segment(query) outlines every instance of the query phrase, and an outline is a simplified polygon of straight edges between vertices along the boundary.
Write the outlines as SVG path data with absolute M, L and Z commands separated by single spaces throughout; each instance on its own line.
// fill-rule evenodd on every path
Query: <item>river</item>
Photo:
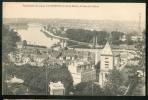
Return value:
M 42 27 L 41 26 L 37 26 L 29 25 L 28 29 L 21 29 L 17 30 L 18 33 L 22 40 L 25 40 L 31 43 L 32 44 L 36 44 L 45 46 L 50 47 L 54 44 L 55 44 L 60 41 L 57 39 L 52 39 L 48 37 L 44 36 L 46 35 L 40 31 Z

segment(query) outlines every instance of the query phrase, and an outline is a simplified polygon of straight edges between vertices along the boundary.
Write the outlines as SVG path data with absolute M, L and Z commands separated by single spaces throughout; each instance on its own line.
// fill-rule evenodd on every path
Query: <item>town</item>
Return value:
M 123 85 L 122 83 L 118 88 L 123 92 L 117 95 L 131 95 L 130 92 L 131 90 L 134 86 L 132 82 L 133 80 L 129 77 L 134 77 L 135 74 L 140 80 L 140 81 L 144 79 L 145 72 L 143 72 L 143 67 L 142 69 L 138 69 L 134 72 L 130 72 L 129 69 L 134 71 L 134 67 L 138 65 L 138 60 L 132 60 L 137 56 L 135 45 L 131 45 L 125 44 L 114 45 L 110 42 L 114 40 L 110 40 L 114 37 L 109 35 L 106 39 L 106 43 L 103 45 L 99 45 L 98 42 L 98 36 L 93 34 L 92 43 L 89 43 L 81 41 L 74 40 L 64 36 L 63 34 L 69 29 L 65 28 L 59 32 L 61 32 L 61 34 L 56 34 L 59 29 L 58 27 L 52 28 L 54 27 L 49 25 L 45 25 L 47 26 L 42 26 L 41 31 L 43 35 L 47 36 L 51 40 L 55 38 L 59 41 L 55 46 L 49 47 L 32 43 L 25 40 L 23 40 L 16 42 L 16 49 L 15 51 L 11 51 L 8 55 L 9 63 L 13 64 L 16 66 L 27 66 L 29 63 L 29 66 L 33 66 L 37 68 L 45 68 L 46 78 L 46 84 L 45 88 L 47 88 L 46 91 L 46 95 L 87 95 L 84 93 L 77 93 L 77 89 L 81 84 L 90 83 L 89 86 L 91 86 L 91 94 L 87 94 L 90 95 L 97 95 L 92 93 L 96 91 L 94 86 L 100 87 L 99 91 L 104 88 L 109 84 L 108 77 L 113 69 L 114 70 L 121 73 L 119 75 L 125 76 L 124 77 Z M 67 88 L 63 82 L 61 82 L 61 79 L 54 81 L 47 81 L 47 76 L 48 78 L 47 71 L 49 70 L 53 70 L 63 68 L 62 66 L 66 66 L 66 67 L 72 78 L 73 83 L 72 84 L 73 89 L 67 92 L 65 92 Z M 5 83 L 10 84 L 23 84 L 25 80 L 23 79 L 18 78 L 17 73 L 11 72 Z M 131 42 L 132 40 L 134 44 L 140 41 L 143 41 L 144 35 L 140 34 L 141 35 L 135 35 L 131 36 Z M 126 34 L 125 34 L 120 37 L 120 41 L 124 42 L 127 38 Z M 9 25 L 8 30 L 11 31 L 15 29 L 17 29 L 11 26 L 13 25 Z M 77 44 L 77 46 L 71 44 L 69 44 L 73 42 Z M 28 87 L 26 91 L 28 95 L 29 90 Z M 96 30 L 91 29 L 90 33 Z M 133 66 L 133 68 L 128 68 L 128 66 Z M 86 47 L 83 46 L 86 45 Z

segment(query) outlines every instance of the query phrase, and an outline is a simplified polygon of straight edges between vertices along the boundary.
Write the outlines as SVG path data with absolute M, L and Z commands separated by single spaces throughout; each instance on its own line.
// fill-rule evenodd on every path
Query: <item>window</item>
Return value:
M 105 61 L 105 64 L 108 64 L 109 62 L 110 61 Z
M 104 59 L 108 59 L 110 58 L 106 58 Z
M 105 68 L 108 68 L 109 66 L 109 61 L 105 61 Z
M 105 64 L 105 68 L 109 68 L 109 64 Z
M 108 76 L 107 72 L 106 74 L 105 72 L 105 78 L 109 77 Z

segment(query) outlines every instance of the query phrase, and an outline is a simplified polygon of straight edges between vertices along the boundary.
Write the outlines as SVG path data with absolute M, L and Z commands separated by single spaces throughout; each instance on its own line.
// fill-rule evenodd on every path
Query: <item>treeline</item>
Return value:
M 32 66 L 28 64 L 21 66 L 19 66 L 13 65 L 5 67 L 4 66 L 5 74 L 6 75 L 7 72 L 7 75 L 11 75 L 15 74 L 15 76 L 24 80 L 24 85 L 39 92 L 39 93 L 46 94 L 46 92 L 48 92 L 48 96 L 49 94 L 49 92 L 45 90 L 49 90 L 47 89 L 48 87 L 48 83 L 51 82 L 56 82 L 61 81 L 63 83 L 66 90 L 66 94 L 68 95 L 69 91 L 71 91 L 73 88 L 73 80 L 70 73 L 69 72 L 66 66 L 63 66 L 59 68 L 51 69 L 44 67 L 45 68 L 41 68 L 34 66 Z M 4 76 L 3 76 L 4 79 L 6 77 Z
M 96 35 L 98 39 L 98 43 L 101 44 L 107 43 L 106 42 L 107 32 L 105 31 L 93 31 L 81 29 L 68 29 L 66 32 L 66 36 L 69 38 L 77 41 L 90 43 L 94 41 L 93 40 L 94 35 Z
M 135 42 L 133 40 L 132 42 L 131 36 L 134 34 L 130 33 L 126 35 L 125 33 L 118 31 L 112 31 L 111 33 L 104 31 L 94 31 L 96 30 L 92 31 L 83 29 L 67 29 L 66 33 L 65 33 L 66 35 L 65 36 L 71 39 L 76 40 L 82 42 L 92 43 L 93 41 L 93 37 L 96 36 L 98 41 L 96 42 L 100 45 L 104 45 L 108 39 L 111 43 L 112 41 L 112 44 L 116 45 L 123 44 L 127 44 L 131 45 Z M 120 39 L 124 37 L 122 36 L 125 35 L 125 39 L 127 40 L 123 41 Z
M 3 62 L 7 62 L 8 61 L 8 57 L 7 56 L 9 52 L 10 54 L 10 52 L 15 50 L 16 48 L 16 42 L 20 41 L 21 39 L 17 32 L 16 32 L 12 29 L 10 30 L 8 26 L 4 25 L 2 27 L 2 60 Z

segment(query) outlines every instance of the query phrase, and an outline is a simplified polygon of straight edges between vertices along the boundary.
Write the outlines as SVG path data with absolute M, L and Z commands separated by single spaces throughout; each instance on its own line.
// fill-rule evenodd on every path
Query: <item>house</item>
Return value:
M 15 52 L 11 52 L 7 55 L 9 56 L 9 60 L 12 62 L 16 62 L 17 58 L 16 60 L 16 53 Z
M 143 37 L 140 33 L 139 35 L 135 35 L 131 36 L 131 40 L 136 41 L 140 40 L 140 42 L 143 38 Z
M 120 53 L 121 64 L 120 62 L 121 66 L 127 64 L 128 58 L 128 53 L 127 52 L 124 52 Z
M 25 46 L 23 45 L 26 45 L 26 41 L 21 41 L 23 42 L 17 42 L 16 45 L 17 49 L 21 49 Z
M 96 70 L 94 69 L 94 65 L 90 64 L 89 62 L 79 61 L 75 61 L 71 63 L 68 67 L 68 69 L 72 76 L 73 77 L 74 85 L 77 85 L 78 83 L 91 81 L 96 79 Z
M 48 59 L 48 55 L 46 54 L 40 54 L 42 55 L 38 54 L 34 54 L 29 52 L 23 52 L 25 53 L 20 52 L 16 53 L 12 52 L 9 54 L 10 61 L 15 63 L 17 65 L 29 64 L 35 66 L 43 66 L 44 64 L 43 60 L 44 61 L 47 57 Z
M 120 55 L 118 52 L 117 54 L 113 54 L 113 65 L 116 69 L 120 69 L 121 65 L 120 66 L 121 62 Z
M 22 58 L 23 54 L 21 53 L 14 52 L 10 52 L 8 55 L 11 62 L 17 63 L 22 62 Z
M 127 65 L 132 66 L 138 66 L 139 65 L 139 61 L 137 60 L 128 60 Z
M 48 53 L 48 48 L 46 46 L 36 45 L 28 43 L 27 42 L 26 40 L 23 41 L 15 43 L 17 44 L 17 50 L 18 48 L 21 52 L 22 51 L 25 49 L 29 51 L 27 52 L 31 52 L 32 51 L 38 53 Z
M 61 59 L 66 60 L 75 60 L 78 56 L 78 54 L 75 50 L 71 49 L 66 49 L 68 50 L 63 50 L 61 56 L 60 60 Z
M 24 83 L 24 80 L 17 78 L 15 75 L 9 80 L 4 81 L 7 83 L 16 84 L 20 84 Z
M 48 58 L 48 55 L 42 55 L 44 54 L 40 55 L 34 55 L 33 59 L 34 61 L 35 63 L 36 61 L 36 66 L 44 66 L 44 60 Z
M 61 52 L 54 50 L 52 50 L 49 54 L 51 57 L 58 58 L 61 56 Z
M 128 50 L 128 55 L 127 59 L 130 60 L 132 59 L 137 55 L 135 51 L 133 50 Z
M 120 39 L 120 40 L 124 42 L 125 40 L 126 42 L 126 36 L 127 35 L 123 34 Z
M 50 95 L 65 95 L 65 91 L 64 84 L 60 83 L 62 82 L 60 81 L 56 83 L 52 82 L 49 83 L 49 88 L 48 86 L 49 90 Z
M 18 65 L 29 64 L 33 65 L 34 66 L 42 66 L 44 65 L 43 61 L 48 57 L 50 56 L 48 55 L 49 53 L 53 55 L 54 56 L 55 56 L 59 55 L 57 51 L 56 53 L 58 54 L 56 55 L 54 50 L 54 54 L 53 51 L 45 47 L 46 46 L 36 45 L 28 44 L 27 41 L 20 41 L 22 42 L 17 42 L 17 51 L 15 52 L 11 52 L 9 55 L 10 61 L 13 62 Z
M 143 39 L 143 35 L 141 34 L 136 37 L 141 41 Z
M 26 64 L 31 62 L 30 57 L 26 56 L 27 57 L 23 57 L 23 63 Z
M 128 50 L 132 50 L 132 51 L 136 49 L 135 46 L 136 45 L 128 45 L 127 48 Z
M 137 39 L 137 36 L 131 36 L 131 40 L 134 41 L 138 40 Z

